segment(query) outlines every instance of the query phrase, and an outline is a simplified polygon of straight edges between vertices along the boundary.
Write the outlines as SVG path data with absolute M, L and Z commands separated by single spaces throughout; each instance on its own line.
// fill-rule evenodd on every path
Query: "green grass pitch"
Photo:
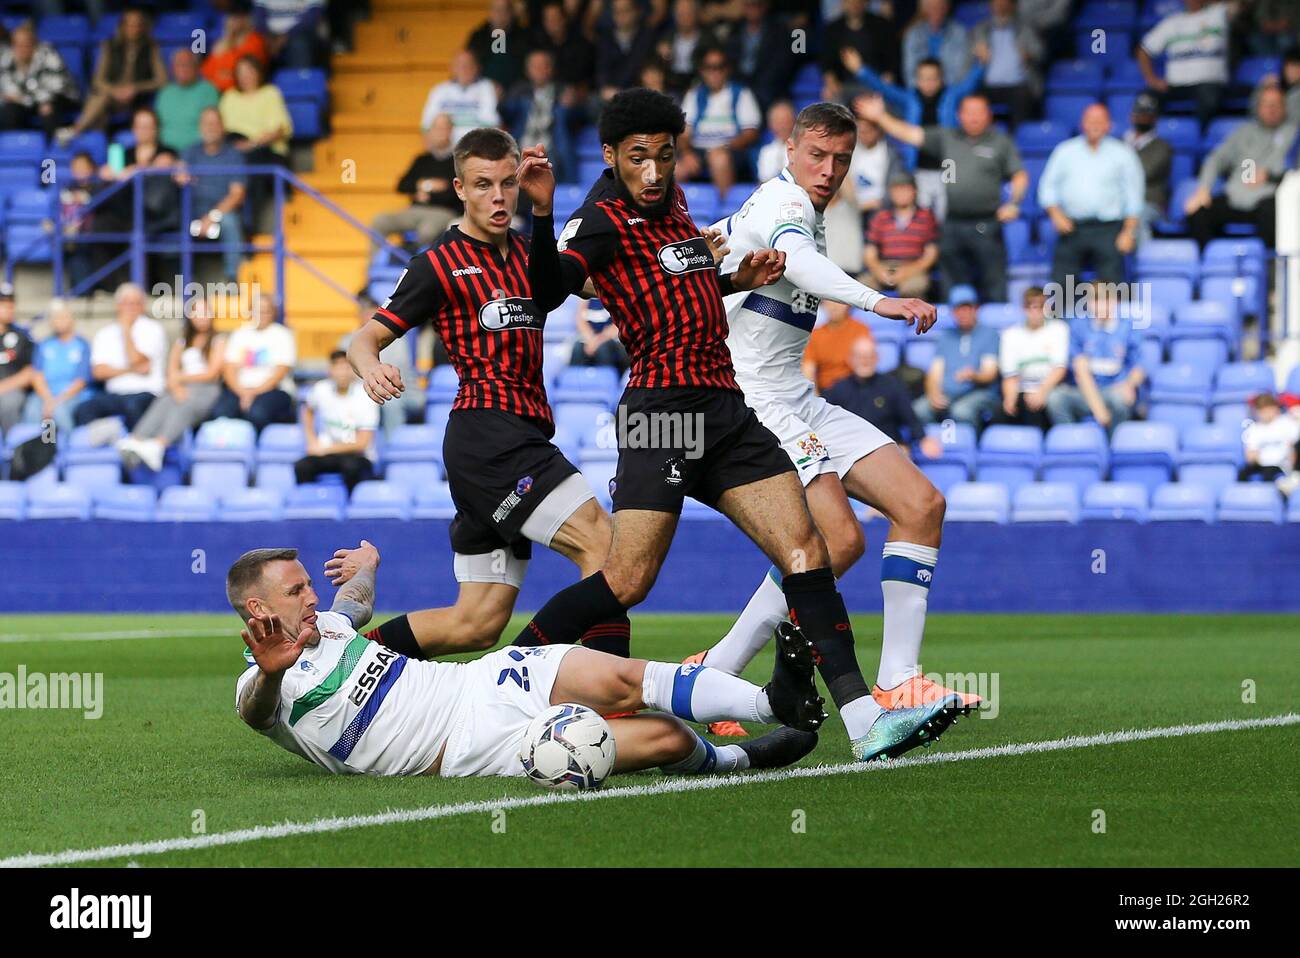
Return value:
M 1295 801 L 1300 724 L 886 769 L 877 773 L 808 777 L 715 789 L 516 808 L 495 817 L 485 810 L 442 818 L 129 857 L 143 866 L 384 865 L 837 865 L 1108 865 L 1203 866 L 1292 865 L 1300 808 Z M 544 794 L 525 780 L 333 777 L 265 741 L 242 725 L 233 711 L 233 687 L 242 663 L 234 617 L 214 615 L 130 616 L 8 616 L 0 625 L 0 672 L 103 672 L 104 716 L 94 721 L 70 711 L 0 710 L 0 858 L 193 836 L 199 820 L 207 836 L 257 826 Z M 932 615 L 924 654 L 926 671 L 998 673 L 997 719 L 961 721 L 932 751 L 952 752 L 1116 731 L 1267 717 L 1300 711 L 1300 630 L 1289 616 Z M 727 616 L 635 615 L 633 648 L 642 656 L 675 661 L 708 645 L 731 621 Z M 844 731 L 833 716 L 807 766 L 848 761 Z M 863 671 L 875 675 L 880 617 L 855 618 Z M 90 641 L 78 635 L 157 629 L 159 638 Z M 655 784 L 663 776 L 649 773 L 612 779 L 608 787 Z M 765 654 L 747 674 L 761 683 L 771 666 Z M 1254 702 L 1243 702 L 1243 683 L 1253 684 Z M 122 856 L 95 864 L 126 865 Z

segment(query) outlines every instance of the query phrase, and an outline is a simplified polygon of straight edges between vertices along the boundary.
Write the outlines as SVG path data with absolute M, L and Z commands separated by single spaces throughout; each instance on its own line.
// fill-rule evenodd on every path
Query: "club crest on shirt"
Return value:
M 658 253 L 659 262 L 665 271 L 674 275 L 696 270 L 714 268 L 714 260 L 706 240 L 702 237 L 695 238 L 667 245 L 661 248 Z
M 801 468 L 811 464 L 829 459 L 829 452 L 815 432 L 809 432 L 796 439 L 795 444 L 800 456 L 795 460 L 796 467 Z
M 795 223 L 803 223 L 804 219 L 804 212 L 803 203 L 793 201 L 783 203 L 779 206 L 776 224 Z
M 682 472 L 683 463 L 682 458 L 678 457 L 666 461 L 663 465 L 666 483 L 673 486 L 681 485 L 684 480 L 684 476 Z
M 507 297 L 492 300 L 484 304 L 479 310 L 479 324 L 484 330 L 492 332 L 514 329 L 542 329 L 543 321 L 531 299 L 522 297 Z

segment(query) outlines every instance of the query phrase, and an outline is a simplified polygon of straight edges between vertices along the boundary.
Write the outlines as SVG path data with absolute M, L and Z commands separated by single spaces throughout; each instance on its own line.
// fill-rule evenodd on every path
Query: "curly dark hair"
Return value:
M 685 118 L 681 110 L 671 98 L 663 93 L 645 88 L 634 88 L 619 92 L 606 105 L 600 116 L 598 130 L 601 143 L 615 147 L 627 137 L 638 134 L 649 135 L 667 133 L 675 137 L 681 136 L 685 128 Z

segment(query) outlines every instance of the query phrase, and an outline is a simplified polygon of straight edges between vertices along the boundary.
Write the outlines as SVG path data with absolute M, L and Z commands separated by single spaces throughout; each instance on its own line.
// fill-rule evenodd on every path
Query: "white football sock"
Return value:
M 749 766 L 749 757 L 740 746 L 732 744 L 728 745 L 716 746 L 697 735 L 695 747 L 690 755 L 678 762 L 662 766 L 660 770 L 667 774 L 723 774 L 734 771 L 746 770 Z
M 768 572 L 729 632 L 708 651 L 705 662 L 710 667 L 738 676 L 771 639 L 773 631 L 779 623 L 789 616 L 789 604 L 781 588 L 779 572 L 774 567 Z
M 929 592 L 938 555 L 938 548 L 897 541 L 884 543 L 881 579 L 884 611 L 882 652 L 876 684 L 883 689 L 892 689 L 920 672 L 920 652 L 923 639 Z
M 838 710 L 845 727 L 850 740 L 854 740 L 865 736 L 876 720 L 884 711 L 876 702 L 872 695 L 868 694 L 847 703 Z
M 687 721 L 706 723 L 724 720 L 747 721 L 769 724 L 775 720 L 765 693 L 757 686 L 737 677 L 710 667 L 656 662 L 647 662 L 643 679 L 643 700 L 646 707 L 667 711 Z

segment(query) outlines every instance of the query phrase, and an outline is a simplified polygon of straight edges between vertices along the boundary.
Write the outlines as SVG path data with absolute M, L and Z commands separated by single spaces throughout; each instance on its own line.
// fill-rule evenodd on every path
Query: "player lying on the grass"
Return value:
M 938 556 L 945 505 L 943 495 L 889 437 L 872 424 L 820 397 L 800 367 L 822 298 L 840 302 L 915 326 L 918 335 L 927 331 L 936 319 L 935 307 L 918 299 L 888 297 L 850 277 L 827 257 L 823 214 L 847 175 L 857 138 L 857 121 L 845 106 L 824 102 L 803 108 L 786 143 L 788 163 L 779 176 L 761 185 L 734 214 L 717 224 L 731 248 L 723 269 L 751 251 L 772 246 L 786 255 L 785 276 L 772 286 L 727 297 L 728 344 L 746 401 L 775 435 L 798 470 L 814 521 L 825 539 L 834 575 L 841 576 L 864 554 L 864 535 L 848 498 L 870 504 L 890 520 L 881 569 L 884 629 L 880 663 L 872 696 L 882 709 L 911 707 L 955 694 L 923 676 L 919 664 L 929 591 Z M 774 565 L 728 634 L 707 652 L 687 659 L 740 675 L 788 613 L 779 570 Z M 962 694 L 963 707 L 977 707 L 979 696 Z
M 585 578 L 598 570 L 610 546 L 611 523 L 582 476 L 552 441 L 555 427 L 543 380 L 543 313 L 533 305 L 527 274 L 528 243 L 510 227 L 518 202 L 519 147 L 507 132 L 483 127 L 466 133 L 456 144 L 454 188 L 464 205 L 464 219 L 408 262 L 391 295 L 350 343 L 349 358 L 368 395 L 379 404 L 399 398 L 406 387 L 397 368 L 380 360 L 380 351 L 408 331 L 432 322 L 460 379 L 447 424 L 442 457 L 456 514 L 449 531 L 459 592 L 454 606 L 415 611 L 383 624 L 371 637 L 403 654 L 420 658 L 493 647 L 513 612 L 534 542 L 550 547 L 575 563 Z M 630 623 L 620 610 L 591 625 L 580 639 L 588 647 L 627 656 Z M 712 243 L 716 261 L 726 247 Z
M 711 668 L 622 658 L 575 645 L 503 649 L 465 664 L 414 660 L 356 634 L 373 616 L 378 552 L 365 541 L 356 552 L 357 572 L 337 593 L 330 611 L 319 612 L 317 595 L 295 549 L 259 549 L 245 553 L 229 568 L 226 596 L 245 623 L 248 667 L 237 682 L 236 707 L 242 720 L 280 746 L 335 773 L 462 776 L 524 774 L 518 755 L 520 740 L 530 721 L 553 704 L 576 703 L 607 713 L 659 708 L 673 714 L 643 714 L 608 720 L 617 746 L 616 773 L 658 767 L 667 772 L 687 774 L 781 767 L 804 757 L 817 744 L 815 731 L 824 715 L 816 692 L 811 648 L 794 633 L 779 649 L 771 681 L 763 688 Z M 714 747 L 681 720 L 707 722 L 725 718 L 787 725 L 749 744 Z
M 616 324 L 631 361 L 630 383 L 620 402 L 620 421 L 679 424 L 644 441 L 620 441 L 617 471 L 610 489 L 614 513 L 612 545 L 601 570 L 551 597 L 516 641 L 520 646 L 575 642 L 593 624 L 642 602 L 660 572 L 688 495 L 728 516 L 766 554 L 783 576 L 782 592 L 789 611 L 816 648 L 819 668 L 845 723 L 855 758 L 867 760 L 925 743 L 935 722 L 947 727 L 961 703 L 955 695 L 909 709 L 883 710 L 872 696 L 856 661 L 851 623 L 836 584 L 827 547 L 812 518 L 793 462 L 745 403 L 726 343 L 727 320 L 722 297 L 742 287 L 716 269 L 674 179 L 676 140 L 685 126 L 682 112 L 671 99 L 650 89 L 633 89 L 616 94 L 605 107 L 598 126 L 607 168 L 554 242 L 551 214 L 555 183 L 542 148 L 526 149 L 518 180 L 534 204 L 534 230 L 528 273 L 534 299 L 543 312 L 556 307 L 590 279 Z M 787 254 L 769 249 L 750 249 L 737 258 L 737 273 L 759 270 L 768 274 L 750 289 L 780 280 Z M 688 447 L 684 419 L 698 425 L 699 442 Z

